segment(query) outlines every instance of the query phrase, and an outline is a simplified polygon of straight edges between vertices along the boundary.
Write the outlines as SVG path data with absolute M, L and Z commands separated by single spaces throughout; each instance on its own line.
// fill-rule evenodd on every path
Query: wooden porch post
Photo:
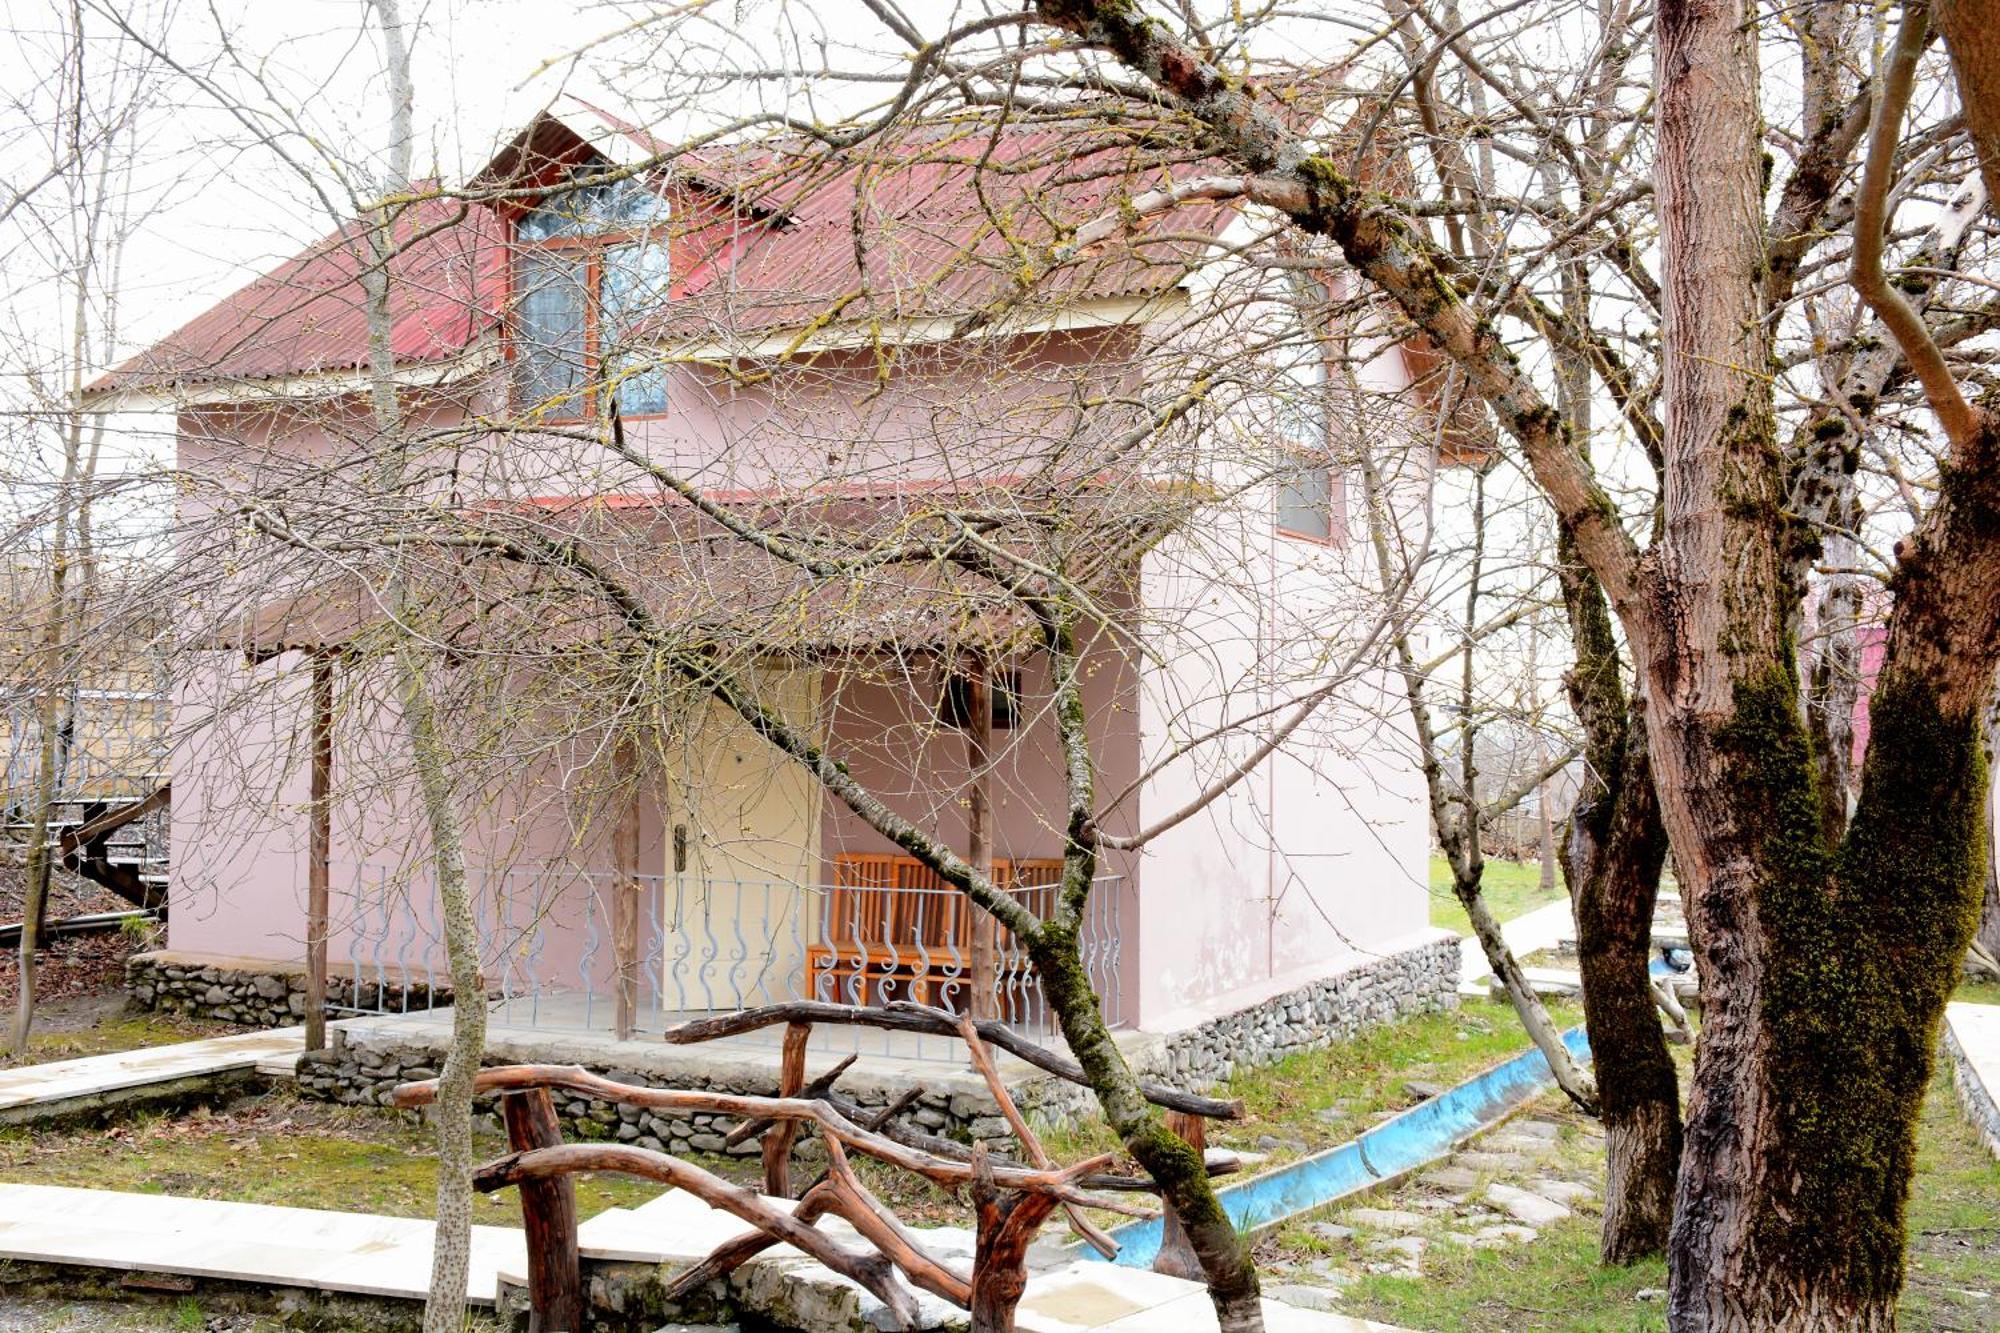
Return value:
M 967 861 L 990 882 L 993 865 L 990 823 L 990 772 L 992 703 L 989 692 L 988 663 L 984 653 L 972 653 L 967 663 L 967 715 L 965 733 L 969 776 Z M 996 921 L 977 905 L 969 907 L 971 926 L 969 1011 L 974 1019 L 999 1019 L 996 986 Z
M 614 958 L 615 1032 L 618 1040 L 630 1040 L 635 1028 L 638 986 L 639 884 L 638 874 L 639 808 L 637 777 L 632 748 L 629 744 L 620 748 L 619 754 L 626 762 L 621 765 L 633 782 L 632 792 L 620 812 L 613 834 L 614 882 L 612 888 L 612 927 Z
M 332 754 L 334 697 L 333 654 L 322 648 L 311 653 L 310 789 L 306 955 L 305 1049 L 312 1052 L 326 1049 L 327 953 L 329 926 Z

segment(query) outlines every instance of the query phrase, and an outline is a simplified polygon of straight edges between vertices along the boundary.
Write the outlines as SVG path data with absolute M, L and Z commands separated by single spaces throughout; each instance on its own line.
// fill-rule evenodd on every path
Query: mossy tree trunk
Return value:
M 1655 9 L 1655 185 L 1663 324 L 1659 463 L 1663 506 L 1650 548 L 1642 550 L 1558 413 L 1449 276 L 1452 266 L 1413 222 L 1299 137 L 1199 48 L 1125 0 L 1036 0 L 1040 16 L 1149 79 L 1175 109 L 1201 122 L 1204 151 L 1245 169 L 1244 195 L 1324 237 L 1458 367 L 1518 449 L 1624 628 L 1643 693 L 1649 756 L 1701 969 L 1705 1003 L 1670 1249 L 1670 1320 L 1677 1329 L 1873 1328 L 1892 1322 L 1916 1113 L 1945 996 L 1970 932 L 1981 879 L 1983 773 L 1973 728 L 2000 653 L 2000 509 L 1984 492 L 2000 485 L 1990 423 L 1969 438 L 1959 412 L 1939 500 L 1905 546 L 1859 802 L 1840 845 L 1828 845 L 1791 632 L 1803 590 L 1792 562 L 1817 536 L 1791 517 L 1773 411 L 1769 313 L 1829 192 L 1807 178 L 1786 227 L 1767 235 L 1756 10 L 1742 0 L 1669 0 Z M 2000 30 L 1995 0 L 1954 0 L 1938 9 L 1984 172 L 2000 180 L 2000 62 L 1983 58 Z M 1822 134 L 1837 167 L 1852 139 Z
M 1651 931 L 1666 843 L 1647 754 L 1643 712 L 1628 702 L 1611 618 L 1600 588 L 1565 543 L 1559 543 L 1560 574 L 1576 657 L 1565 683 L 1574 712 L 1586 730 L 1586 778 L 1570 820 L 1564 861 L 1578 926 L 1583 999 L 1607 1142 L 1607 1164 L 1600 1255 L 1606 1263 L 1623 1264 L 1666 1252 L 1682 1141 L 1679 1083 L 1653 999 L 1649 975 Z

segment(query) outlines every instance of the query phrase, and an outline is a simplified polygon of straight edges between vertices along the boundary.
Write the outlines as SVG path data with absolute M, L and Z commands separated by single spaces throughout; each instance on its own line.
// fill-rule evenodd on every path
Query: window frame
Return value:
M 517 365 L 522 358 L 524 340 L 519 333 L 518 302 L 521 295 L 517 258 L 524 252 L 582 254 L 585 263 L 582 353 L 583 380 L 573 397 L 581 409 L 577 414 L 539 415 L 538 424 L 573 425 L 595 422 L 604 415 L 607 386 L 604 375 L 605 356 L 602 332 L 606 259 L 608 252 L 624 245 L 658 245 L 666 248 L 668 260 L 667 300 L 679 297 L 680 268 L 672 231 L 672 211 L 666 218 L 644 225 L 531 239 L 521 237 L 521 224 L 560 191 L 551 189 L 508 220 L 504 338 L 509 413 L 522 412 Z M 670 405 L 653 412 L 620 414 L 622 421 L 642 421 L 668 415 Z M 651 192 L 652 187 L 636 178 L 627 178 Z
M 1319 507 L 1325 521 L 1326 531 L 1322 534 L 1286 526 L 1282 518 L 1285 508 L 1284 495 L 1289 483 L 1282 476 L 1275 479 L 1276 485 L 1273 507 L 1273 531 L 1278 536 L 1291 540 L 1332 547 L 1342 546 L 1345 524 L 1336 503 L 1344 497 L 1342 479 L 1330 456 L 1322 453 L 1312 470 L 1323 474 L 1326 480 L 1324 495 Z M 1288 444 L 1278 446 L 1287 457 L 1295 459 L 1304 457 L 1308 451 Z
M 1326 531 L 1322 534 L 1289 527 L 1282 521 L 1285 493 L 1289 484 L 1283 475 L 1275 476 L 1271 514 L 1273 535 L 1285 539 L 1333 548 L 1346 546 L 1345 475 L 1333 462 L 1334 420 L 1323 399 L 1332 381 L 1331 360 L 1322 341 L 1315 336 L 1302 311 L 1297 311 L 1299 329 L 1318 353 L 1317 360 L 1301 362 L 1314 370 L 1309 389 L 1322 396 L 1316 411 L 1319 438 L 1308 445 L 1281 432 L 1276 451 L 1287 460 L 1314 458 L 1317 471 L 1325 475 L 1324 498 L 1320 507 Z M 1324 288 L 1327 284 L 1315 279 L 1314 285 Z

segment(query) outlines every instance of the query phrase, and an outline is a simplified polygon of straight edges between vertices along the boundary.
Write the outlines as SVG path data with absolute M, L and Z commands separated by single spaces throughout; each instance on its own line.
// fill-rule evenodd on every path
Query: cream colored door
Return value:
M 781 1002 L 802 995 L 805 948 L 816 923 L 821 794 L 810 774 L 718 704 L 710 704 L 683 739 L 681 772 L 668 791 L 663 941 L 664 1001 L 668 1009 L 719 1010 Z M 760 700 L 796 725 L 817 726 L 819 671 L 756 672 Z

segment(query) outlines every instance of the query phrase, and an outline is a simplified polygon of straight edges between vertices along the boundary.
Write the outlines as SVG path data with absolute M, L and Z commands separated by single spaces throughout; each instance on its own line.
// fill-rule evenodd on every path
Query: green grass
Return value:
M 1226 1084 L 1227 1094 L 1244 1099 L 1248 1120 L 1223 1124 L 1215 1137 L 1235 1144 L 1268 1133 L 1302 1138 L 1316 1148 L 1351 1139 L 1379 1113 L 1403 1109 L 1414 1103 L 1404 1086 L 1412 1080 L 1450 1086 L 1524 1050 L 1528 1042 L 1511 1010 L 1498 1006 L 1475 1004 L 1378 1026 L 1324 1050 L 1301 1053 L 1270 1066 L 1242 1073 Z M 1550 1016 L 1563 1028 L 1582 1020 L 1578 1006 L 1551 1003 Z M 1320 1114 L 1337 1103 L 1345 1110 L 1345 1118 L 1330 1122 Z
M 1216 1090 L 1216 1095 L 1242 1098 L 1247 1112 L 1244 1120 L 1210 1122 L 1207 1133 L 1209 1145 L 1268 1153 L 1273 1164 L 1347 1141 L 1369 1127 L 1379 1116 L 1415 1104 L 1404 1084 L 1414 1081 L 1450 1086 L 1520 1052 L 1529 1044 L 1510 1009 L 1477 1003 L 1379 1026 L 1327 1048 L 1291 1056 L 1277 1064 L 1241 1073 Z M 1059 1161 L 1070 1161 L 1119 1146 L 1100 1121 L 1093 1119 L 1076 1126 L 1043 1127 L 1044 1143 Z M 1563 1028 L 1581 1021 L 1581 1009 L 1573 1004 L 1552 1001 L 1549 1013 Z M 1280 1140 L 1280 1147 L 1258 1146 L 1267 1137 Z M 1339 1114 L 1323 1114 L 1338 1104 Z
M 1960 983 L 1952 998 L 1957 1001 L 1977 1004 L 2000 1005 L 2000 982 L 1964 980 Z
M 118 1012 L 84 1027 L 34 1033 L 31 1037 L 28 1059 L 17 1061 L 0 1055 L 0 1067 L 43 1063 L 198 1040 L 248 1030 L 238 1026 L 156 1012 L 135 1010 Z
M 0 1177 L 10 1182 L 59 1185 L 418 1217 L 432 1215 L 435 1189 L 435 1140 L 415 1115 L 307 1101 L 285 1089 L 245 1100 L 217 1113 L 201 1108 L 168 1116 L 152 1114 L 125 1119 L 104 1129 L 0 1130 Z M 661 1194 L 663 1186 L 613 1175 L 578 1175 L 576 1179 L 579 1214 L 586 1217 L 613 1206 L 631 1206 Z M 474 1222 L 518 1225 L 521 1217 L 516 1191 L 474 1198 Z M 504 1137 L 484 1129 L 474 1151 L 484 1160 L 506 1152 Z
M 1493 859 L 1485 862 L 1482 878 L 1482 891 L 1489 907 L 1500 921 L 1504 922 L 1566 896 L 1560 880 L 1552 891 L 1543 891 L 1540 881 L 1540 866 Z M 1452 875 L 1448 864 L 1442 857 L 1432 856 L 1429 869 L 1429 890 L 1431 905 L 1431 924 L 1463 936 L 1471 935 L 1470 921 L 1452 891 Z
M 1435 1243 L 1425 1254 L 1421 1277 L 1363 1274 L 1346 1287 L 1341 1312 L 1417 1329 L 1496 1333 L 1530 1329 L 1550 1333 L 1654 1333 L 1667 1327 L 1660 1293 L 1668 1283 L 1664 1261 L 1650 1260 L 1629 1268 L 1604 1268 L 1597 1263 L 1597 1216 L 1583 1212 L 1546 1228 L 1533 1245 L 1488 1252 Z M 1929 1092 L 1919 1132 L 1919 1155 L 1909 1211 L 1909 1271 L 1899 1312 L 1901 1328 L 1917 1333 L 2000 1328 L 2000 1166 L 1985 1152 L 1961 1115 L 1947 1074 L 1940 1073 Z M 1276 1245 L 1294 1258 L 1335 1248 L 1294 1227 L 1279 1237 Z M 1567 1116 L 1566 1103 L 1546 1097 L 1535 1110 L 1543 1116 Z

